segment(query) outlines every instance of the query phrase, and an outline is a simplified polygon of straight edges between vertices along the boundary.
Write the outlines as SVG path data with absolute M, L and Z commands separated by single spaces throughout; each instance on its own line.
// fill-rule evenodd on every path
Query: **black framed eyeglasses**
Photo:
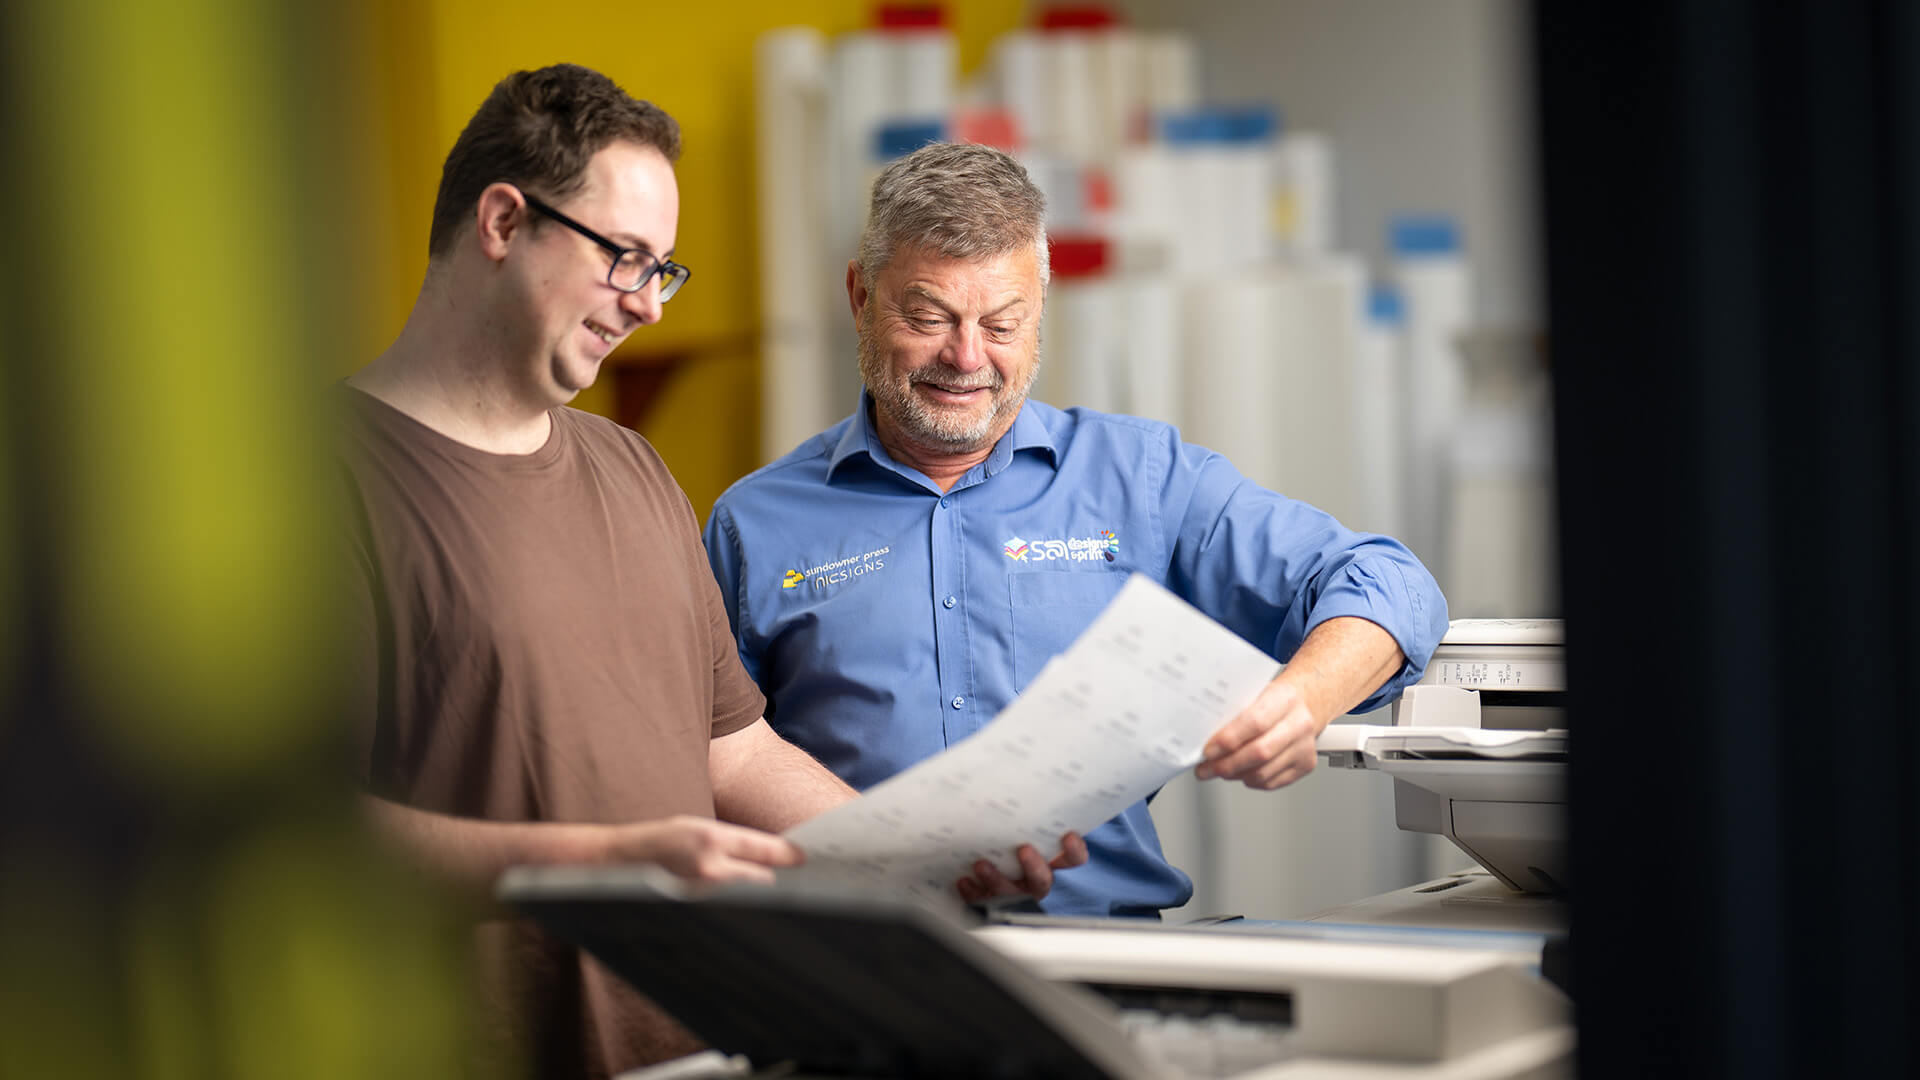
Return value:
M 660 259 L 644 249 L 621 246 L 523 191 L 522 195 L 529 207 L 584 236 L 606 250 L 614 259 L 608 273 L 608 284 L 622 292 L 631 293 L 640 291 L 657 274 L 660 278 L 658 298 L 662 304 L 673 297 L 690 277 L 691 271 L 685 266 L 669 259 Z

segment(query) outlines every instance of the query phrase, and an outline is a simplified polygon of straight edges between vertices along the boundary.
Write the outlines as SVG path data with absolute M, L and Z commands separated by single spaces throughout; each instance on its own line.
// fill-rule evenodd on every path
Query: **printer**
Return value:
M 1401 829 L 1443 835 L 1511 891 L 1535 894 L 1562 894 L 1571 888 L 1566 825 L 1568 731 L 1564 712 L 1565 680 L 1563 624 L 1558 620 L 1453 620 L 1422 678 L 1394 705 L 1392 725 L 1332 724 L 1319 737 L 1316 750 L 1330 767 L 1377 771 L 1393 780 L 1397 824 Z
M 1572 1076 L 1576 1049 L 1570 998 L 1543 971 L 1542 939 L 1564 932 L 1566 732 L 1562 630 L 1557 620 L 1456 620 L 1419 683 L 1405 690 L 1390 725 L 1332 724 L 1317 745 L 1330 766 L 1378 771 L 1392 777 L 1399 827 L 1445 836 L 1484 868 L 1287 923 L 1186 923 L 1006 916 L 970 928 L 964 915 L 878 898 L 776 886 L 696 890 L 646 867 L 518 867 L 501 880 L 499 898 L 604 961 L 719 1050 L 706 1060 L 672 1062 L 629 1080 L 724 1080 L 745 1077 L 945 1077 L 1292 1080 L 1512 1080 Z
M 828 1080 L 998 1077 L 1007 1080 L 1312 1080 L 1534 1080 L 1572 1076 L 1574 1041 L 1570 1000 L 1534 968 L 1535 955 L 1497 935 L 1458 935 L 1454 940 L 1337 928 L 1278 934 L 1122 920 L 1054 920 L 1047 927 L 993 924 L 969 928 L 951 912 L 886 898 L 777 886 L 689 887 L 654 867 L 539 867 L 511 869 L 500 881 L 498 896 L 556 936 L 590 951 L 713 1046 L 717 1052 L 623 1075 L 623 1080 L 730 1080 L 766 1076 Z

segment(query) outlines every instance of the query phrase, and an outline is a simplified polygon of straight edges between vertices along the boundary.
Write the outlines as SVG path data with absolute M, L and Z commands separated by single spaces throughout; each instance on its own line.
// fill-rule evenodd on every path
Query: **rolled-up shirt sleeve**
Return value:
M 1177 441 L 1169 447 L 1161 490 L 1170 554 L 1167 582 L 1177 594 L 1284 663 L 1314 628 L 1330 619 L 1350 615 L 1374 622 L 1394 638 L 1407 659 L 1399 672 L 1357 707 L 1356 712 L 1370 711 L 1394 699 L 1406 686 L 1418 680 L 1447 627 L 1446 603 L 1434 578 L 1411 551 L 1393 538 L 1350 530 L 1324 511 L 1254 484 L 1220 454 Z

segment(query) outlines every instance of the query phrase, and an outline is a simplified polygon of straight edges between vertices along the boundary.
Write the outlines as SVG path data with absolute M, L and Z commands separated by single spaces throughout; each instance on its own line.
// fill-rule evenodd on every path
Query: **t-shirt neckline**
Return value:
M 376 415 L 388 426 L 405 429 L 414 437 L 431 445 L 446 456 L 485 468 L 518 471 L 546 468 L 559 460 L 567 444 L 565 407 L 549 409 L 549 434 L 542 446 L 527 454 L 501 454 L 474 447 L 444 434 L 389 403 L 343 380 L 340 384 L 362 411 Z

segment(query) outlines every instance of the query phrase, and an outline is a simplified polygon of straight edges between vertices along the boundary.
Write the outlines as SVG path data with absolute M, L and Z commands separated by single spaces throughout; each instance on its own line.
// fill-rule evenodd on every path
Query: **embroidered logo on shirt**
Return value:
M 805 581 L 814 590 L 824 589 L 884 569 L 886 565 L 885 558 L 890 552 L 890 546 L 831 561 L 802 571 L 788 570 L 783 579 L 782 589 L 793 589 Z
M 1011 560 L 1026 562 L 1041 562 L 1053 560 L 1088 561 L 1103 559 L 1108 562 L 1113 562 L 1120 550 L 1117 535 L 1111 530 L 1102 530 L 1097 536 L 1027 541 L 1015 536 L 1006 541 L 1002 549 Z

